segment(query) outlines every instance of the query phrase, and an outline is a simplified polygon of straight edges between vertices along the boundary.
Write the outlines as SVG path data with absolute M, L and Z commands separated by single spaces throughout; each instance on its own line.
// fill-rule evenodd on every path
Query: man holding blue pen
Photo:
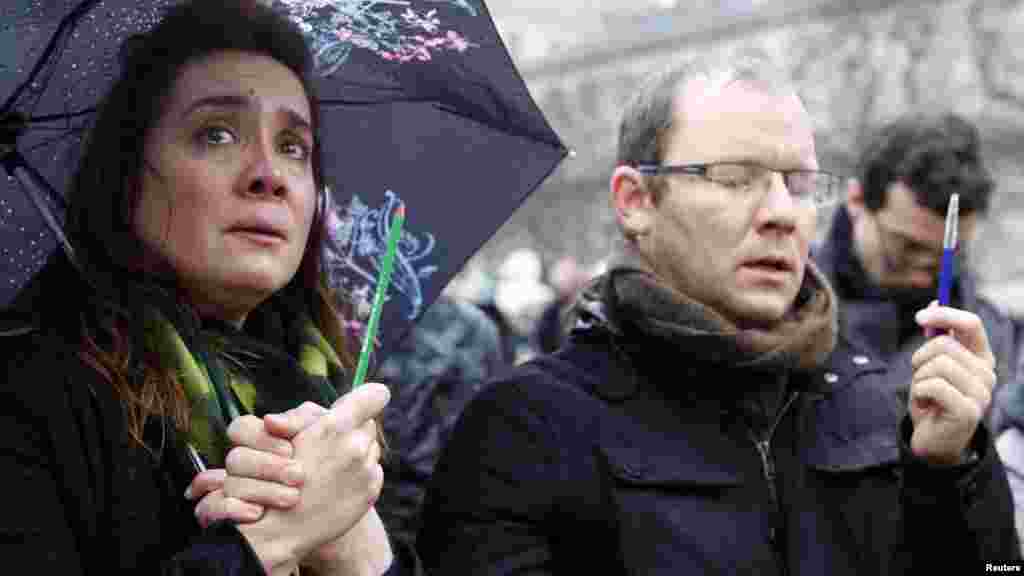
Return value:
M 850 182 L 845 203 L 836 210 L 827 240 L 815 256 L 820 267 L 828 276 L 840 301 L 840 334 L 868 350 L 859 361 L 877 368 L 901 405 L 909 392 L 914 354 L 931 335 L 921 330 L 913 315 L 936 300 L 974 313 L 984 326 L 995 360 L 997 379 L 985 420 L 1004 464 L 1014 496 L 1018 535 L 1024 536 L 1024 422 L 1024 382 L 1020 381 L 1020 333 L 1024 333 L 1010 317 L 978 293 L 976 281 L 967 266 L 967 254 L 978 219 L 987 213 L 994 184 L 982 161 L 977 129 L 966 120 L 953 114 L 936 117 L 906 116 L 883 127 L 864 150 L 856 179 Z
M 1015 353 L 1014 325 L 1004 312 L 979 294 L 977 283 L 968 266 L 968 255 L 979 218 L 988 212 L 994 183 L 983 162 L 976 128 L 960 116 L 906 116 L 883 126 L 865 148 L 854 179 L 850 180 L 844 202 L 836 211 L 825 243 L 812 254 L 831 283 L 839 299 L 839 334 L 865 349 L 857 360 L 884 373 L 884 380 L 902 405 L 913 377 L 913 355 L 929 337 L 914 318 L 918 311 L 943 298 L 943 285 L 949 306 L 975 313 L 984 325 L 996 363 L 996 392 L 1014 377 Z M 952 268 L 942 275 L 945 241 L 951 234 L 957 239 Z M 947 218 L 952 197 L 959 199 L 953 215 L 959 223 L 947 232 Z M 991 409 L 985 419 L 993 425 Z

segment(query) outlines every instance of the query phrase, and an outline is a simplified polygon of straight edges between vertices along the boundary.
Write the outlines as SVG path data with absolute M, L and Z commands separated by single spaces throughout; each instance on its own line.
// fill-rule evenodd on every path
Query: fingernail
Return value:
M 297 489 L 287 488 L 281 495 L 278 502 L 278 505 L 284 507 L 290 507 L 297 503 L 301 494 Z
M 300 464 L 290 464 L 284 471 L 284 475 L 286 483 L 293 486 L 301 485 L 304 481 L 305 477 L 303 470 Z
M 190 485 L 185 491 L 184 495 L 185 499 L 190 500 L 194 499 L 193 498 L 192 486 Z

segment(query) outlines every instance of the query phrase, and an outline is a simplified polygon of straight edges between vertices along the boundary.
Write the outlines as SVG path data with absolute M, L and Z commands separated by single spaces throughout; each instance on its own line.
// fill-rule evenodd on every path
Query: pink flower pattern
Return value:
M 376 54 L 384 60 L 400 63 L 415 62 L 427 62 L 440 53 L 446 51 L 461 53 L 478 46 L 455 30 L 444 28 L 439 10 L 435 7 L 416 9 L 416 5 L 427 4 L 428 0 L 276 0 L 274 4 L 288 14 L 309 37 L 317 60 L 317 69 L 325 76 L 332 74 L 345 63 L 353 48 L 367 50 Z M 469 0 L 429 0 L 430 5 L 447 5 L 477 15 Z

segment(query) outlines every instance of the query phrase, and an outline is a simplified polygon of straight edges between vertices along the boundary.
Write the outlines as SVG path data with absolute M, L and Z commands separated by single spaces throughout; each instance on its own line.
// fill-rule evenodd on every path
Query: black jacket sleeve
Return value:
M 235 576 L 252 575 L 264 575 L 265 571 L 249 543 L 233 523 L 224 521 L 212 524 L 190 546 L 161 565 L 161 575 L 166 576 L 182 576 L 195 574 Z
M 914 456 L 909 446 L 913 426 L 908 415 L 901 425 L 901 455 L 904 466 L 902 497 L 905 518 L 908 566 L 916 572 L 918 568 L 933 569 L 937 573 L 977 573 L 985 572 L 987 564 L 1004 564 L 1021 565 L 1021 551 L 1014 525 L 1012 498 L 1005 472 L 999 460 L 989 432 L 984 425 L 980 425 L 971 443 L 971 449 L 976 456 L 972 461 L 956 467 L 941 468 L 930 465 Z

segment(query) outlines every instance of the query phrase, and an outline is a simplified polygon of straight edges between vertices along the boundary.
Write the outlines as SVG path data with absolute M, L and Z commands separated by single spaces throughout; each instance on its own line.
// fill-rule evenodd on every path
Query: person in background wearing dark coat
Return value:
M 554 291 L 555 297 L 545 308 L 538 321 L 534 337 L 538 351 L 543 354 L 553 353 L 566 342 L 569 330 L 567 315 L 579 292 L 589 279 L 573 256 L 565 255 L 556 260 L 552 266 L 548 275 L 548 281 Z
M 957 272 L 951 293 L 952 306 L 974 313 L 983 321 L 996 361 L 997 381 L 995 395 L 1015 376 L 1015 328 L 1008 316 L 979 293 L 976 280 L 967 265 L 975 229 L 989 209 L 994 184 L 981 156 L 979 136 L 975 127 L 959 116 L 948 114 L 936 116 L 909 115 L 883 126 L 865 147 L 854 179 L 850 179 L 844 203 L 836 209 L 828 235 L 821 247 L 813 250 L 815 262 L 829 279 L 839 299 L 839 328 L 842 338 L 855 342 L 864 351 L 861 359 L 881 371 L 897 402 L 905 403 L 913 369 L 913 355 L 926 340 L 914 315 L 936 297 L 948 202 L 952 193 L 960 194 L 959 250 Z M 987 422 L 998 432 L 997 401 L 989 412 Z
M 764 61 L 695 62 L 676 66 L 646 85 L 627 108 L 619 131 L 618 164 L 610 181 L 611 199 L 624 242 L 607 270 L 583 291 L 569 344 L 553 355 L 542 356 L 496 379 L 466 408 L 435 471 L 425 503 L 417 546 L 427 570 L 439 574 L 740 574 L 808 576 L 857 574 L 980 573 L 987 564 L 1020 563 L 1007 481 L 982 420 L 994 381 L 994 358 L 978 316 L 956 308 L 930 307 L 918 311 L 919 327 L 954 331 L 925 342 L 914 354 L 909 405 L 898 407 L 888 400 L 885 376 L 859 346 L 836 333 L 836 297 L 809 255 L 818 207 L 841 194 L 842 181 L 818 169 L 811 120 L 791 86 Z
M 444 292 L 424 313 L 383 361 L 374 376 L 392 390 L 392 399 L 383 414 L 382 423 L 388 447 L 383 466 L 387 479 L 376 507 L 392 538 L 412 543 L 420 524 L 420 511 L 425 490 L 443 448 L 459 415 L 471 399 L 481 391 L 486 381 L 505 366 L 498 329 L 493 321 L 476 305 Z
M 3 338 L 0 372 L 0 470 L 8 500 L 0 520 L 0 549 L 7 565 L 42 574 L 293 574 L 301 567 L 319 574 L 379 574 L 404 569 L 373 506 L 384 479 L 375 419 L 390 399 L 387 387 L 374 383 L 344 395 L 352 362 L 344 332 L 319 268 L 323 219 L 317 112 L 312 90 L 312 57 L 298 28 L 257 0 L 202 1 L 175 4 L 151 31 L 126 43 L 123 70 L 100 108 L 70 190 L 67 230 L 75 262 L 58 253 L 13 305 L 28 322 L 19 335 Z M 231 446 L 235 439 L 264 448 L 259 458 Z

